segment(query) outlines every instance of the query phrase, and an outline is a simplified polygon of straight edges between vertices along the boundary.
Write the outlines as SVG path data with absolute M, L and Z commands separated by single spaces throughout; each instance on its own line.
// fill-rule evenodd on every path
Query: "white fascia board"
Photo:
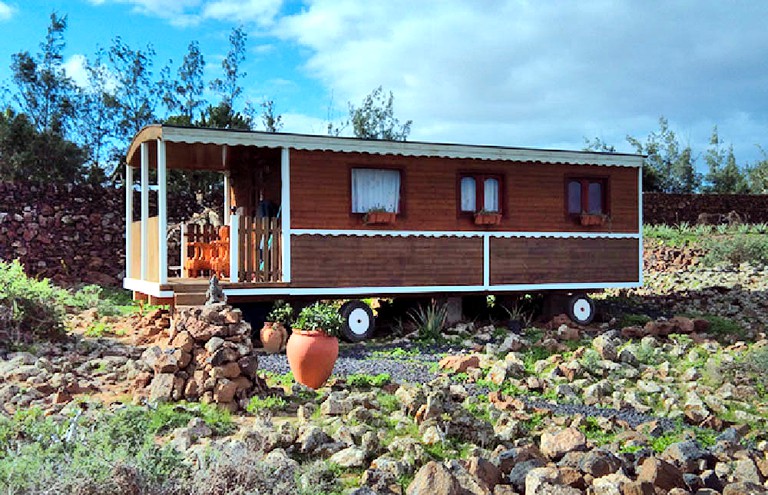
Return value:
M 162 128 L 162 138 L 168 142 L 197 143 L 234 146 L 238 145 L 277 148 L 291 148 L 301 150 L 312 150 L 410 156 L 419 156 L 470 159 L 571 164 L 586 165 L 633 167 L 642 167 L 643 157 L 639 155 L 505 147 L 398 141 L 370 140 L 351 138 L 251 131 L 239 131 L 164 126 Z
M 624 239 L 639 239 L 641 234 L 637 233 L 615 233 L 593 232 L 511 232 L 507 231 L 501 232 L 495 231 L 491 232 L 487 231 L 406 231 L 384 230 L 340 230 L 318 229 L 291 229 L 291 235 L 349 236 L 376 236 L 399 237 L 482 237 L 509 238 L 601 238 Z
M 150 282 L 142 280 L 125 278 L 123 280 L 123 288 L 148 295 L 161 298 L 169 298 L 174 297 L 174 291 L 162 290 L 161 291 L 159 283 Z
M 325 288 L 278 288 L 272 289 L 250 288 L 232 288 L 224 289 L 224 293 L 228 296 L 273 295 L 306 296 L 334 296 L 389 294 L 456 293 L 507 291 L 524 292 L 551 290 L 580 290 L 585 291 L 618 288 L 635 288 L 640 286 L 638 282 L 603 283 L 559 283 L 537 284 L 506 284 L 483 286 L 416 286 L 394 287 L 347 287 Z

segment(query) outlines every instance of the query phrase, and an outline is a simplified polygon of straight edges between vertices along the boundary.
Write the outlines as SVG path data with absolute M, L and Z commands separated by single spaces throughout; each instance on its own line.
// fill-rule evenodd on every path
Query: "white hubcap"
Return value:
M 573 313 L 575 317 L 578 321 L 586 321 L 590 318 L 592 313 L 592 309 L 590 304 L 588 300 L 583 298 L 579 298 L 574 302 L 573 307 Z
M 363 335 L 370 328 L 370 318 L 367 312 L 361 308 L 357 308 L 350 312 L 348 319 L 348 324 L 351 331 L 357 335 Z

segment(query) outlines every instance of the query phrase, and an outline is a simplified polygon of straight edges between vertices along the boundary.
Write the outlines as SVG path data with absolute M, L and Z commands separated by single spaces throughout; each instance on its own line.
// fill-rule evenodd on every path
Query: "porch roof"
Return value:
M 243 146 L 248 147 L 277 148 L 391 155 L 435 157 L 561 164 L 642 167 L 643 155 L 632 154 L 555 150 L 479 145 L 371 140 L 354 138 L 297 134 L 185 127 L 155 124 L 143 128 L 133 139 L 127 155 L 127 162 L 134 167 L 140 166 L 140 143 L 147 142 L 150 146 L 150 167 L 156 167 L 156 155 L 154 149 L 159 138 L 166 142 L 167 168 L 203 169 L 223 171 L 227 169 L 225 147 Z

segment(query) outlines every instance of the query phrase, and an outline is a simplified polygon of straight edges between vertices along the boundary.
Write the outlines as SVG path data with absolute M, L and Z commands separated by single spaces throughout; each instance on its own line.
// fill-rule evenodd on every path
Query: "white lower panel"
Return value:
M 333 296 L 391 294 L 401 294 L 458 293 L 465 292 L 470 293 L 483 292 L 506 291 L 529 292 L 549 290 L 594 290 L 614 288 L 633 288 L 641 286 L 640 282 L 623 282 L 619 283 L 564 283 L 542 284 L 518 284 L 483 286 L 426 286 L 404 287 L 352 287 L 330 288 L 287 288 L 271 289 L 245 288 L 239 289 L 235 288 L 225 289 L 225 294 L 229 296 L 268 295 L 317 296 Z
M 123 287 L 128 290 L 138 292 L 156 297 L 165 298 L 170 298 L 174 296 L 174 291 L 160 290 L 160 284 L 158 283 L 126 278 L 123 281 Z

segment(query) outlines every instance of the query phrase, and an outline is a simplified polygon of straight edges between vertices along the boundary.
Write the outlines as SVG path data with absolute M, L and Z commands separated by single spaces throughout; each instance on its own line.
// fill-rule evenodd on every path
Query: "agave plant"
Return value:
M 425 307 L 421 305 L 408 311 L 408 316 L 416 326 L 418 330 L 419 337 L 424 340 L 434 340 L 438 338 L 446 324 L 448 310 L 447 305 L 432 301 L 430 305 Z

